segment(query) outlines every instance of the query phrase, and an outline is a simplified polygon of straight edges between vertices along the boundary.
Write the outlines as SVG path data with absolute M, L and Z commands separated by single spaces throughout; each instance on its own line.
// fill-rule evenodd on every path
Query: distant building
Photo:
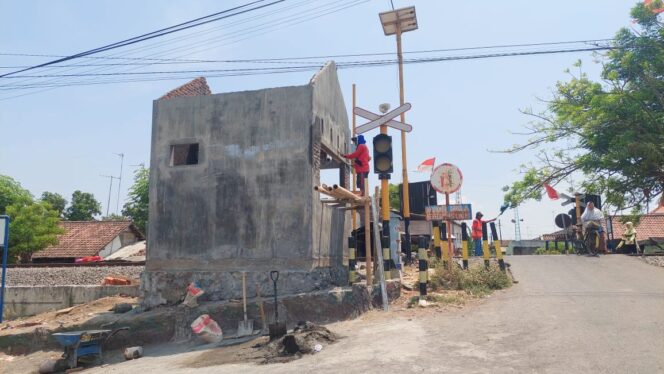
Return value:
M 143 235 L 134 225 L 131 221 L 62 221 L 58 224 L 66 231 L 58 237 L 58 244 L 47 248 L 32 255 L 32 262 L 37 263 L 55 262 L 60 263 L 73 263 L 78 258 L 94 256 L 106 257 L 129 245 L 144 239 Z

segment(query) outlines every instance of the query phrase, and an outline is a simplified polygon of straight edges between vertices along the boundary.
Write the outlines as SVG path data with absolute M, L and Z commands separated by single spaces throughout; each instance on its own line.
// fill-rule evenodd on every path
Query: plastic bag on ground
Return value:
M 223 334 L 222 330 L 217 323 L 207 314 L 203 314 L 193 321 L 191 325 L 192 331 L 208 343 L 216 343 L 220 342 L 223 338 Z
M 183 302 L 183 304 L 189 307 L 194 307 L 198 306 L 197 298 L 204 294 L 203 289 L 196 283 L 192 281 L 187 288 L 187 293 Z

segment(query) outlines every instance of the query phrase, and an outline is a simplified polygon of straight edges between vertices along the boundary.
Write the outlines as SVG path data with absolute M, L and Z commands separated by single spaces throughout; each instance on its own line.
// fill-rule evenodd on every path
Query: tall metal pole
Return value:
M 117 200 L 116 205 L 116 209 L 115 213 L 118 214 L 119 212 L 119 206 L 121 187 L 122 175 L 123 171 L 123 167 L 124 153 L 120 153 L 115 155 L 118 155 L 121 159 L 121 163 L 118 186 Z
M 4 235 L 3 249 L 2 260 L 2 274 L 0 294 L 0 323 L 3 322 L 4 298 L 5 290 L 6 282 L 5 284 L 6 276 L 6 271 L 8 259 L 8 243 L 9 233 L 10 217 L 6 216 L 0 216 L 0 220 L 5 220 Z
M 447 250 L 449 254 L 447 258 L 451 259 L 448 265 L 451 270 L 451 262 L 453 258 L 453 245 L 451 235 L 451 233 L 453 229 L 452 225 L 452 221 L 448 217 L 447 222 L 447 238 L 448 246 Z M 449 193 L 445 193 L 446 203 L 446 208 L 448 212 L 449 217 L 450 205 Z
M 405 235 L 405 239 L 409 247 L 411 242 L 410 229 L 410 216 L 409 193 L 409 184 L 407 168 L 406 134 L 406 133 L 403 129 L 401 133 L 402 169 L 403 212 Z M 397 52 L 399 72 L 400 105 L 403 105 L 405 101 L 404 96 L 403 69 L 403 61 L 401 37 L 401 25 L 398 19 L 398 13 L 397 15 L 396 30 Z M 405 113 L 402 113 L 400 117 L 401 122 L 405 124 Z M 448 228 L 449 233 L 450 228 Z
M 109 188 L 108 200 L 107 205 L 107 209 L 106 216 L 108 216 L 110 207 L 111 197 L 112 191 L 113 179 L 117 179 L 117 177 L 106 175 L 102 175 L 100 176 L 108 178 L 110 179 Z

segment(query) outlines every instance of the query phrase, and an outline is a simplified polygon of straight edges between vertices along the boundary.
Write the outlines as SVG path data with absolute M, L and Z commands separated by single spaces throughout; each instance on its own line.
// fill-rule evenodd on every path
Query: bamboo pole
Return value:
M 367 287 L 371 287 L 373 283 L 373 265 L 371 252 L 370 221 L 370 200 L 366 198 L 364 205 L 365 220 L 364 224 L 365 236 L 366 266 L 366 273 Z M 368 178 L 364 179 L 365 186 L 364 190 L 368 192 L 369 185 Z
M 354 109 L 356 105 L 356 85 L 352 83 L 352 105 L 353 109 L 352 122 L 352 136 L 355 137 L 356 135 L 356 116 L 354 112 Z M 357 176 L 354 167 L 351 167 L 352 175 L 352 189 L 355 193 L 357 189 L 356 184 L 356 180 Z M 352 229 L 354 232 L 357 228 L 357 216 L 355 212 L 352 212 Z
M 353 200 L 359 201 L 363 200 L 362 198 L 350 191 L 342 187 L 335 184 L 334 186 L 333 184 L 333 189 L 337 194 L 342 195 L 346 198 Z

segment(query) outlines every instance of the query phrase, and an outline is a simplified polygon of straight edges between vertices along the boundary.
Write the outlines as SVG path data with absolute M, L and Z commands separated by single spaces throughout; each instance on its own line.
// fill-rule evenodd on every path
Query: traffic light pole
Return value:
M 402 169 L 403 213 L 406 245 L 411 246 L 410 225 L 409 185 L 407 166 L 406 137 L 406 132 L 402 130 L 401 133 Z M 397 52 L 399 72 L 400 105 L 404 104 L 403 64 L 402 46 L 401 37 L 401 26 L 400 22 L 396 22 L 396 32 Z M 405 113 L 402 113 L 400 117 L 401 122 L 405 124 Z M 410 259 L 406 259 L 406 263 L 410 263 Z

